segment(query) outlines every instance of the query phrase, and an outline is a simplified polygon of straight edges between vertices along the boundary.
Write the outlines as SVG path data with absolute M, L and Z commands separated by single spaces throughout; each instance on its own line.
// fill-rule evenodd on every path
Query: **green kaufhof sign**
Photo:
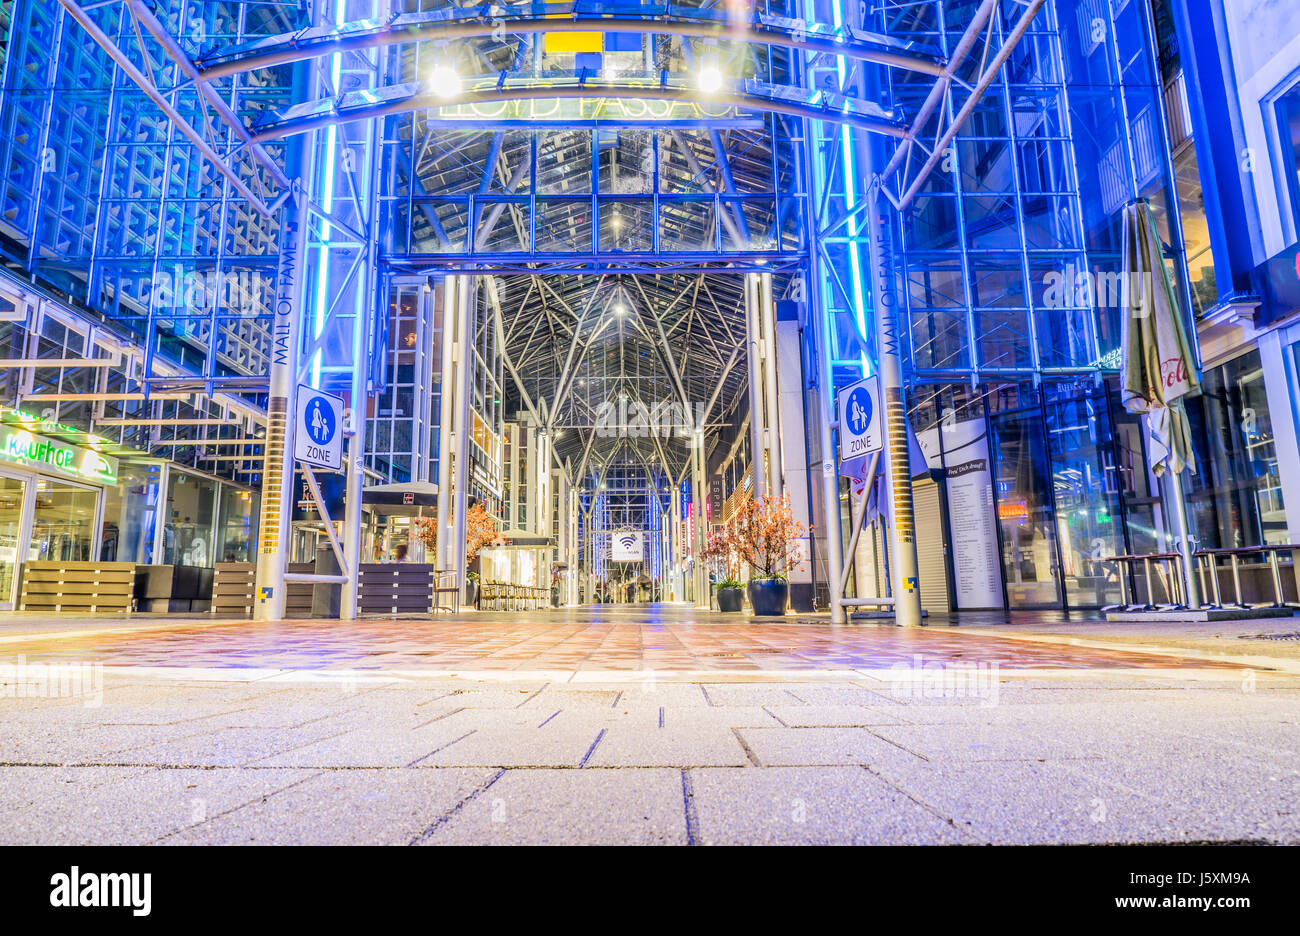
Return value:
M 0 427 L 0 460 L 15 464 L 34 470 L 49 470 L 80 479 L 105 484 L 116 484 L 118 472 L 117 459 L 93 450 L 47 438 L 18 427 L 5 425 Z

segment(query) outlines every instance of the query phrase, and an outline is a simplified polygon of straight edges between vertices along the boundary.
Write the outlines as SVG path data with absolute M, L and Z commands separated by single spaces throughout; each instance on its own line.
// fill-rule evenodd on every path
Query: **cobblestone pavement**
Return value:
M 1300 675 L 1170 652 L 1114 650 L 950 630 L 907 632 L 875 625 L 833 628 L 821 621 L 724 624 L 719 617 L 669 610 L 477 616 L 473 621 L 239 624 L 14 639 L 0 646 L 0 843 L 939 843 L 1259 841 L 1300 843 Z

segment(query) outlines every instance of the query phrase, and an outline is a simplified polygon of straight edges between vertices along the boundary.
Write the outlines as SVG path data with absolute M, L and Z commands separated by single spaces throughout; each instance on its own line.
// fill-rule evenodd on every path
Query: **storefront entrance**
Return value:
M 6 470 L 0 471 L 0 611 L 13 609 L 22 562 L 36 560 L 89 561 L 96 557 L 98 532 L 101 528 L 102 488 L 74 483 L 39 475 L 22 475 Z

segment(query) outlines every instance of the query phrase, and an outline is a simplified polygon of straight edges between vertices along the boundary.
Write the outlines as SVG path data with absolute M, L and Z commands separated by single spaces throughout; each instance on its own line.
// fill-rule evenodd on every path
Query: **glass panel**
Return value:
M 163 564 L 211 567 L 213 563 L 213 523 L 217 482 L 173 470 L 170 475 L 167 502 L 167 518 L 164 528 Z
M 87 561 L 92 559 L 91 551 L 94 537 L 94 521 L 98 492 L 42 479 L 37 482 L 37 488 L 32 537 L 28 556 L 30 560 Z
M 124 466 L 120 469 L 118 486 L 107 489 L 100 554 L 100 561 L 131 561 L 140 564 L 152 564 L 154 560 L 154 537 L 156 528 L 161 466 L 157 465 Z
M 1254 350 L 1221 366 L 1205 370 L 1202 396 L 1189 400 L 1187 406 L 1199 471 L 1191 477 L 1188 504 L 1195 531 L 1203 547 L 1226 547 L 1288 542 L 1287 528 L 1274 439 L 1259 352 Z
M 260 503 L 250 492 L 227 487 L 222 493 L 217 554 L 220 562 L 254 562 L 254 543 Z
M 15 576 L 19 555 L 18 537 L 26 485 L 24 481 L 0 476 L 0 605 L 12 607 Z
M 1036 392 L 1012 388 L 1012 392 L 1003 394 L 996 402 L 1006 408 L 993 414 L 992 422 L 996 463 L 996 488 L 997 510 L 1001 533 L 1003 564 L 1009 608 L 1059 607 L 1061 600 L 1057 576 L 1054 512 L 1049 487 L 1049 471 L 1041 413 Z
M 1051 456 L 1058 534 L 1067 605 L 1077 607 L 1098 607 L 1121 601 L 1120 583 L 1113 565 L 1101 562 L 1106 557 L 1125 553 L 1117 475 L 1104 388 L 1069 384 L 1045 386 L 1048 445 Z

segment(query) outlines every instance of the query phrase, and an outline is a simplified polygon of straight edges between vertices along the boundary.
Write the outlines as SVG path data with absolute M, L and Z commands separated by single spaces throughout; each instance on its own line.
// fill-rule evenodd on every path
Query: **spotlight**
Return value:
M 698 83 L 700 90 L 707 94 L 715 93 L 722 89 L 723 83 L 723 77 L 721 71 L 716 64 L 706 63 L 700 69 L 698 75 Z
M 622 304 L 614 305 L 613 311 L 614 315 L 620 317 L 624 315 L 627 310 Z
M 461 79 L 453 66 L 449 63 L 444 62 L 437 65 L 432 70 L 429 83 L 432 91 L 436 96 L 445 99 L 457 96 L 461 90 Z

